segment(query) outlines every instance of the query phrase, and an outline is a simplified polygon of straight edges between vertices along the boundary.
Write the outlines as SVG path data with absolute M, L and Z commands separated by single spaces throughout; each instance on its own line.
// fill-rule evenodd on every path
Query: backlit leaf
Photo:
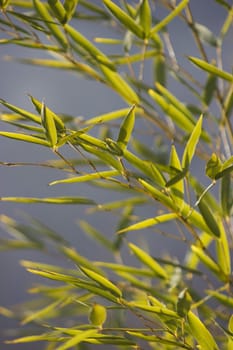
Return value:
M 120 147 L 123 152 L 125 148 L 126 148 L 130 139 L 133 129 L 135 121 L 135 105 L 133 105 L 121 124 L 117 140 L 117 143 Z

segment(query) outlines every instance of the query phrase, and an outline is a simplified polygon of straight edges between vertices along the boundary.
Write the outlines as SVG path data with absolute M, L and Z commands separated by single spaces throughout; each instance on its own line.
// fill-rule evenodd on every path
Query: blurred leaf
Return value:
M 91 329 L 89 330 L 83 330 L 80 335 L 80 333 L 71 338 L 62 345 L 58 347 L 57 346 L 57 350 L 64 350 L 69 349 L 86 340 L 96 335 L 99 332 L 95 329 Z
M 160 345 L 159 344 L 160 348 L 162 344 L 164 344 L 168 346 L 168 347 L 172 349 L 173 348 L 175 349 L 176 347 L 182 349 L 182 348 L 187 349 L 186 345 L 184 345 L 178 341 L 167 339 L 165 337 L 153 335 L 147 335 L 138 331 L 127 331 L 127 334 L 132 335 L 130 336 L 135 337 L 143 340 L 149 343 L 159 343 Z
M 145 38 L 148 38 L 150 33 L 152 21 L 152 14 L 150 6 L 149 0 L 142 0 L 140 5 L 139 12 L 140 24 L 145 34 Z
M 186 317 L 186 316 L 190 309 L 192 301 L 192 299 L 189 292 L 187 288 L 185 288 L 179 293 L 177 303 L 177 311 L 178 315 L 182 317 Z
M 46 137 L 51 146 L 51 147 L 55 148 L 55 146 L 57 143 L 58 137 L 55 122 L 53 118 L 52 114 L 47 112 L 47 108 L 43 102 L 42 104 L 41 111 L 42 123 L 45 129 L 46 135 Z
M 210 295 L 215 298 L 222 304 L 230 308 L 233 308 L 233 297 L 229 296 L 225 294 L 220 293 L 212 290 L 207 290 L 207 294 Z M 233 334 L 233 330 L 232 328 L 232 332 Z
M 19 203 L 23 203 L 27 204 L 32 203 L 38 203 L 57 204 L 61 205 L 64 204 L 74 204 L 91 205 L 96 204 L 93 200 L 81 197 L 57 197 L 45 198 L 25 197 L 0 197 L 0 201 L 14 202 Z
M 161 278 L 167 279 L 168 277 L 166 270 L 159 265 L 150 255 L 143 250 L 132 243 L 128 243 L 128 245 L 130 249 L 142 263 L 150 268 L 155 274 L 157 276 Z
M 87 268 L 86 268 L 79 266 L 80 270 L 89 278 L 94 281 L 98 284 L 103 288 L 109 291 L 113 294 L 118 297 L 122 297 L 122 293 L 120 289 L 106 278 L 99 274 Z
M 189 311 L 187 315 L 187 319 L 190 330 L 191 335 L 195 338 L 199 346 L 204 350 L 219 350 L 219 349 L 212 335 L 198 317 L 191 311 Z
M 173 11 L 157 24 L 153 27 L 152 28 L 150 33 L 151 35 L 156 33 L 162 29 L 170 23 L 175 17 L 179 15 L 179 14 L 187 5 L 189 1 L 190 0 L 183 0 L 179 3 L 180 4 L 176 6 Z
M 108 8 L 113 15 L 113 16 L 117 18 L 122 25 L 131 31 L 138 37 L 142 39 L 144 39 L 145 35 L 144 31 L 141 26 L 137 24 L 135 20 L 131 17 L 118 6 L 113 2 L 110 0 L 103 0 L 104 5 Z
M 107 238 L 100 232 L 94 227 L 92 226 L 87 222 L 83 220 L 79 220 L 79 225 L 86 234 L 92 238 L 96 242 L 98 242 L 104 247 L 111 251 L 113 250 L 113 245 L 111 241 Z M 81 265 L 83 265 L 82 263 Z
M 224 274 L 230 278 L 231 272 L 231 254 L 229 238 L 222 222 L 220 218 L 216 216 L 216 218 L 220 233 L 220 237 L 216 242 L 216 250 L 217 260 L 219 265 L 224 273 Z
M 190 56 L 189 59 L 192 63 L 200 68 L 205 71 L 209 73 L 213 74 L 213 75 L 228 81 L 233 82 L 233 75 L 220 69 L 215 66 L 200 59 Z
M 184 170 L 182 169 L 178 155 L 176 149 L 174 145 L 172 145 L 170 155 L 169 166 L 171 170 L 170 179 L 166 184 L 166 187 L 171 189 L 171 196 L 179 209 L 180 211 L 183 205 L 184 191 L 184 178 L 186 175 L 187 171 L 184 167 Z
M 201 41 L 205 44 L 207 43 L 208 44 L 215 47 L 218 47 L 219 43 L 219 41 L 209 29 L 204 25 L 196 22 L 194 25 L 194 27 Z
M 199 201 L 198 205 L 200 212 L 205 221 L 207 225 L 210 229 L 212 231 L 213 235 L 219 238 L 220 238 L 221 235 L 219 227 L 214 215 L 212 211 L 211 212 L 211 207 L 209 206 L 208 201 L 205 200 L 205 198 L 203 198 Z
M 221 205 L 224 216 L 230 216 L 230 214 L 233 204 L 233 197 L 232 184 L 231 175 L 232 174 L 228 173 L 224 175 L 221 180 Z
M 152 306 L 144 304 L 141 304 L 133 302 L 129 302 L 127 305 L 133 308 L 134 308 L 148 312 L 154 313 L 162 316 L 166 316 L 177 319 L 180 319 L 180 317 L 176 312 L 165 307 L 157 306 Z
M 216 93 L 217 83 L 217 78 L 215 75 L 211 74 L 209 74 L 203 92 L 202 98 L 207 107 L 208 106 L 209 106 L 214 96 L 215 91 Z
M 156 83 L 156 87 L 158 83 L 159 86 L 165 86 L 166 84 L 166 70 L 167 70 L 165 58 L 163 54 L 159 54 L 155 56 L 154 61 L 154 79 Z
M 72 18 L 74 14 L 79 1 L 80 0 L 65 0 L 63 5 L 65 10 L 66 10 L 66 22 L 70 21 Z
M 177 219 L 177 214 L 175 213 L 168 213 L 170 214 L 165 214 L 157 216 L 152 218 L 146 219 L 124 228 L 118 231 L 117 233 L 120 234 L 130 231 L 135 230 L 139 230 L 147 228 L 159 224 L 170 221 L 170 220 Z
M 61 1 L 59 0 L 48 0 L 48 4 L 49 4 L 51 10 L 60 23 L 64 24 L 67 20 L 66 15 L 67 14 L 63 5 Z M 71 0 L 70 2 L 72 2 Z
M 125 80 L 116 72 L 115 72 L 106 66 L 102 65 L 101 64 L 101 69 L 107 81 L 114 90 L 128 103 L 131 104 L 139 104 L 139 98 L 135 92 Z

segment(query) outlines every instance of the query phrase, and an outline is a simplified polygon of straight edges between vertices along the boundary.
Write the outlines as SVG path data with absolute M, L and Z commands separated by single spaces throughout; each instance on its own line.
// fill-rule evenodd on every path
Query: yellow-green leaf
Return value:
M 107 317 L 107 313 L 106 308 L 102 305 L 95 303 L 94 303 L 91 308 L 89 314 L 89 319 L 90 323 L 94 325 L 94 326 L 98 326 L 102 328 L 102 326 L 105 322 Z
M 19 203 L 23 203 L 27 204 L 32 203 L 38 203 L 57 204 L 61 205 L 66 204 L 72 204 L 70 205 L 77 204 L 81 204 L 85 205 L 96 204 L 93 200 L 81 197 L 55 197 L 45 198 L 25 197 L 0 197 L 0 201 L 14 202 Z
M 134 19 L 131 17 L 118 6 L 112 1 L 110 0 L 103 0 L 104 5 L 108 8 L 113 15 L 117 18 L 122 25 L 132 32 L 138 37 L 142 39 L 144 39 L 145 35 L 144 31 L 141 26 L 136 23 L 135 19 Z
M 191 335 L 195 338 L 199 346 L 202 350 L 219 350 L 219 349 L 214 339 L 214 338 L 206 327 L 196 315 L 191 311 L 189 311 L 187 315 L 187 319 L 190 330 Z
M 106 278 L 99 274 L 87 268 L 82 267 L 84 266 L 79 266 L 79 267 L 84 274 L 92 280 L 94 281 L 102 287 L 106 289 L 116 296 L 119 297 L 123 296 L 122 295 L 121 290 L 115 285 Z
M 58 184 L 62 184 L 66 183 L 71 184 L 69 183 L 84 182 L 91 181 L 99 179 L 107 179 L 113 176 L 116 176 L 120 174 L 118 170 L 111 170 L 107 171 L 103 171 L 90 174 L 83 175 L 77 176 L 79 177 L 74 177 L 66 179 L 59 180 L 53 181 L 50 183 L 49 184 L 50 186 Z
M 47 108 L 43 102 L 42 104 L 41 111 L 42 123 L 45 129 L 46 137 L 51 146 L 54 148 L 57 143 L 58 138 L 57 137 L 57 132 L 55 122 L 53 117 L 51 113 L 47 112 Z
M 150 255 L 143 250 L 132 243 L 128 243 L 128 245 L 130 249 L 143 264 L 147 266 L 158 276 L 162 278 L 167 279 L 168 277 L 166 270 L 159 265 Z
M 46 140 L 38 137 L 25 134 L 21 134 L 12 132 L 2 132 L 4 131 L 0 132 L 0 136 L 6 137 L 9 138 L 20 141 L 28 142 L 29 143 L 38 144 L 43 146 L 50 147 L 50 143 Z
M 119 133 L 118 136 L 117 143 L 121 149 L 123 152 L 127 146 L 129 141 L 134 127 L 135 119 L 135 105 L 133 105 L 124 119 L 120 127 Z
M 147 38 L 149 36 L 151 28 L 152 20 L 152 15 L 149 0 L 142 0 L 139 11 L 140 20 L 140 24 L 143 29 L 145 34 L 145 38 Z
M 72 337 L 62 345 L 56 348 L 58 349 L 55 350 L 64 350 L 69 349 L 92 337 L 96 335 L 98 333 L 97 330 L 90 329 L 88 330 L 84 330 L 80 333 L 79 333 L 73 337 Z
M 190 56 L 189 59 L 191 62 L 203 70 L 216 76 L 223 79 L 228 81 L 233 82 L 233 75 L 225 71 L 221 70 L 214 65 L 195 57 Z
M 151 218 L 143 220 L 120 230 L 117 233 L 119 234 L 134 230 L 139 230 L 143 229 L 159 224 L 178 218 L 176 213 L 171 213 L 169 214 L 165 214 L 161 215 Z

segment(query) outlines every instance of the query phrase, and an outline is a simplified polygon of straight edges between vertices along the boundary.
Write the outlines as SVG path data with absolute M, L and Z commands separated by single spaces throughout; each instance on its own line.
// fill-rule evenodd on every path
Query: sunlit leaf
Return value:
M 25 204 L 34 203 L 38 203 L 57 204 L 61 205 L 64 204 L 71 204 L 69 205 L 76 204 L 81 204 L 85 205 L 96 204 L 93 200 L 81 197 L 55 197 L 45 198 L 25 197 L 0 197 L 0 201 L 9 202 L 23 203 Z
M 77 177 L 68 178 L 68 179 L 57 180 L 50 183 L 49 184 L 50 186 L 58 184 L 62 184 L 66 183 L 68 184 L 80 182 L 85 182 L 94 180 L 99 179 L 107 179 L 110 177 L 119 175 L 119 171 L 115 170 L 110 170 L 108 171 L 103 171 L 90 174 L 82 175 L 81 175 Z
M 58 347 L 57 346 L 57 350 L 64 350 L 69 349 L 84 341 L 89 338 L 95 336 L 93 335 L 97 334 L 97 330 L 89 329 L 91 330 L 85 330 L 71 338 L 62 345 Z
M 133 129 L 135 121 L 135 105 L 133 105 L 121 124 L 117 140 L 117 143 L 120 147 L 123 152 L 125 148 L 126 148 L 130 139 Z
M 0 137 L 1 136 L 16 140 L 30 143 L 37 144 L 48 147 L 50 147 L 50 143 L 46 140 L 38 137 L 25 134 L 21 134 L 12 132 L 7 132 L 1 131 L 0 133 Z
M 90 323 L 94 325 L 94 326 L 98 326 L 102 328 L 102 326 L 105 322 L 107 317 L 107 313 L 106 308 L 102 305 L 95 303 L 94 303 L 91 308 L 89 314 L 89 319 Z
M 141 5 L 139 10 L 140 24 L 144 31 L 146 39 L 149 36 L 151 28 L 152 20 L 152 15 L 149 0 L 142 0 Z
M 187 315 L 187 319 L 189 327 L 190 327 L 190 331 L 192 335 L 196 340 L 201 349 L 206 350 L 219 350 L 219 349 L 214 339 L 214 338 L 206 327 L 196 315 L 191 311 L 189 311 Z
M 166 270 L 162 267 L 147 253 L 143 250 L 132 243 L 129 243 L 128 245 L 130 249 L 142 263 L 150 268 L 155 274 L 161 278 L 167 279 L 168 278 Z
M 122 296 L 122 293 L 120 289 L 106 278 L 99 274 L 89 269 L 79 266 L 79 267 L 84 274 L 92 280 L 96 282 L 98 284 L 103 288 L 109 291 L 115 295 L 115 296 L 120 297 Z
M 189 59 L 191 62 L 203 70 L 216 76 L 223 79 L 228 81 L 233 82 L 233 75 L 218 68 L 214 65 L 195 57 L 190 56 Z

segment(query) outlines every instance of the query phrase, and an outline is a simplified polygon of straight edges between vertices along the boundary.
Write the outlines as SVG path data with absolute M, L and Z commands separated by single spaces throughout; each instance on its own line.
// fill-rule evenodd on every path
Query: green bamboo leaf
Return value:
M 104 272 L 99 268 L 95 266 L 92 262 L 81 255 L 73 248 L 68 247 L 64 246 L 62 246 L 61 245 L 60 250 L 63 254 L 71 260 L 77 265 L 81 265 L 99 274 L 104 276 Z
M 233 188 L 232 184 L 231 175 L 232 174 L 228 173 L 224 175 L 221 180 L 221 203 L 222 211 L 224 215 L 229 217 L 233 204 L 233 192 L 232 188 Z
M 152 306 L 144 304 L 141 304 L 133 302 L 129 302 L 128 304 L 127 302 L 127 306 L 148 312 L 154 313 L 159 315 L 160 316 L 166 316 L 177 319 L 180 319 L 180 317 L 176 312 L 165 307 L 157 306 Z
M 91 329 L 89 330 L 84 330 L 80 333 L 71 338 L 62 345 L 58 347 L 57 346 L 57 350 L 64 350 L 69 349 L 92 337 L 96 335 L 99 332 L 96 330 Z
M 156 33 L 162 29 L 174 19 L 187 5 L 189 1 L 190 0 L 183 0 L 179 3 L 180 4 L 176 6 L 172 12 L 161 21 L 153 27 L 152 28 L 150 33 L 151 35 Z
M 183 130 L 189 133 L 191 133 L 193 129 L 194 123 L 187 117 L 188 116 L 178 109 L 173 105 L 169 103 L 159 94 L 153 90 L 149 89 L 148 93 L 155 101 L 161 108 L 165 113 L 169 115 L 172 120 Z
M 158 83 L 161 86 L 165 86 L 166 84 L 166 71 L 167 73 L 165 58 L 163 54 L 157 54 L 154 59 L 154 79 L 156 82 L 156 87 Z
M 140 24 L 145 34 L 145 38 L 148 38 L 150 33 L 152 21 L 152 15 L 149 0 L 142 0 L 139 11 Z
M 37 321 L 41 319 L 48 318 L 50 315 L 51 314 L 53 315 L 55 310 L 65 301 L 65 300 L 64 296 L 63 298 L 59 299 L 43 308 L 39 309 L 41 310 L 35 311 L 35 310 L 27 316 L 22 320 L 21 324 L 24 325 L 28 323 L 33 321 Z
M 45 129 L 46 137 L 52 148 L 55 148 L 55 146 L 57 143 L 58 138 L 57 131 L 54 119 L 51 113 L 48 113 L 47 108 L 44 103 L 45 102 L 42 102 L 41 111 L 42 123 Z
M 139 230 L 147 228 L 159 224 L 170 221 L 171 220 L 177 219 L 177 214 L 175 213 L 171 213 L 169 214 L 165 214 L 161 215 L 138 222 L 135 224 L 129 226 L 118 231 L 117 233 L 120 234 L 130 231 L 135 230 Z
M 56 204 L 60 205 L 65 204 L 69 204 L 73 205 L 74 204 L 91 205 L 96 204 L 93 200 L 81 197 L 57 197 L 45 198 L 25 197 L 0 197 L 0 201 L 3 201 L 29 204 L 30 203 L 39 203 Z
M 113 15 L 113 16 L 117 18 L 121 24 L 138 37 L 142 39 L 146 38 L 145 37 L 145 34 L 143 28 L 139 25 L 138 25 L 134 19 L 125 12 L 111 0 L 103 0 L 104 5 L 108 8 Z
M 166 270 L 159 265 L 150 255 L 143 250 L 132 243 L 128 243 L 128 245 L 130 249 L 142 263 L 150 268 L 155 274 L 161 278 L 167 279 L 168 277 Z
M 189 311 L 187 315 L 187 319 L 190 330 L 191 335 L 195 338 L 198 344 L 201 348 L 203 350 L 219 350 L 219 349 L 214 339 L 214 338 L 209 331 L 197 316 L 191 311 Z
M 115 263 L 101 262 L 97 262 L 96 265 L 102 267 L 109 269 L 110 271 L 114 271 L 116 273 L 120 273 L 122 272 L 127 273 L 131 275 L 137 275 L 147 277 L 152 277 L 154 276 L 154 272 L 149 269 L 144 268 L 140 268 L 124 265 L 119 264 Z
M 84 123 L 86 124 L 92 124 L 105 123 L 112 120 L 125 117 L 125 116 L 129 111 L 128 107 L 123 109 L 120 109 L 115 111 L 100 115 L 93 117 L 89 119 Z M 141 110 L 138 108 L 136 108 L 135 111 L 140 113 Z
M 199 201 L 198 206 L 201 214 L 207 225 L 210 229 L 212 231 L 213 235 L 219 238 L 221 234 L 220 231 L 219 226 L 211 209 L 208 202 L 203 198 Z
M 52 124 L 53 124 L 52 119 L 57 127 L 55 128 L 59 133 L 63 134 L 65 130 L 65 126 L 61 118 L 58 116 L 51 110 L 47 107 L 46 108 L 46 112 L 44 116 L 43 115 L 43 110 L 45 107 L 43 103 L 38 100 L 34 97 L 30 95 L 29 94 L 30 99 L 38 113 L 44 117 L 44 121 L 42 118 L 42 125 L 44 122 L 44 128 L 48 122 Z M 53 133 L 57 132 L 54 130 L 54 126 L 53 125 L 51 132 Z
M 107 171 L 103 171 L 90 174 L 83 175 L 77 176 L 79 177 L 74 177 L 66 179 L 59 180 L 53 181 L 49 183 L 50 186 L 54 185 L 67 183 L 67 184 L 80 182 L 84 182 L 91 181 L 99 179 L 107 179 L 120 174 L 118 170 L 111 170 Z
M 233 82 L 233 75 L 218 68 L 214 65 L 202 60 L 195 57 L 189 56 L 189 60 L 195 65 L 202 69 L 203 70 L 216 76 L 223 79 L 228 81 Z
M 170 179 L 166 184 L 166 187 L 170 187 L 171 189 L 171 194 L 174 200 L 177 204 L 177 207 L 181 210 L 183 205 L 184 191 L 184 181 L 183 181 L 186 174 L 186 169 L 183 170 L 181 166 L 178 154 L 174 145 L 172 145 L 170 154 L 170 158 L 169 165 L 171 170 Z
M 226 231 L 220 217 L 216 217 L 217 222 L 220 232 L 220 239 L 216 240 L 216 250 L 217 260 L 219 265 L 226 276 L 230 276 L 231 272 L 231 256 L 229 243 L 229 239 L 227 235 Z
M 196 147 L 200 138 L 202 129 L 202 124 L 203 116 L 201 115 L 196 124 L 186 144 L 186 146 L 183 153 L 182 163 L 182 167 L 185 168 L 189 168 L 190 165 L 193 157 L 195 153 Z
M 233 297 L 232 297 L 228 295 L 224 294 L 211 290 L 206 290 L 207 294 L 212 296 L 217 299 L 220 303 L 228 307 L 233 308 Z M 233 333 L 233 328 L 232 331 Z
M 202 99 L 206 106 L 209 106 L 214 96 L 215 91 L 216 93 L 217 83 L 217 78 L 216 76 L 212 74 L 208 74 L 208 77 L 206 82 L 205 87 L 203 91 Z
M 11 104 L 1 99 L 0 98 L 0 103 L 6 107 L 14 112 L 15 112 L 20 115 L 26 119 L 30 119 L 29 120 L 34 122 L 38 124 L 41 124 L 41 118 L 38 116 L 25 110 Z
M 66 23 L 67 19 L 67 14 L 65 9 L 61 1 L 59 0 L 48 0 L 48 5 L 49 3 L 50 8 L 55 16 L 61 24 L 62 24 Z
M 3 10 L 5 10 L 10 2 L 10 0 L 1 0 L 0 3 L 0 8 Z
M 119 95 L 123 97 L 124 100 L 130 104 L 139 104 L 139 98 L 133 89 L 128 84 L 118 73 L 103 65 L 100 65 L 102 71 L 107 81 L 110 85 Z
M 128 113 L 124 119 L 120 127 L 119 134 L 118 133 L 117 143 L 123 152 L 125 150 L 127 146 L 129 141 L 134 127 L 135 121 L 135 105 L 133 105 L 130 109 Z
M 156 343 L 168 345 L 170 349 L 175 348 L 183 349 L 181 348 L 187 349 L 187 346 L 181 343 L 174 340 L 170 340 L 162 337 L 161 336 L 151 335 L 146 335 L 143 333 L 136 331 L 127 331 L 127 334 L 131 335 L 133 337 L 139 338 L 149 343 Z M 161 346 L 160 344 L 159 346 Z
M 89 236 L 94 239 L 95 242 L 99 242 L 100 244 L 106 248 L 111 251 L 113 250 L 113 246 L 112 242 L 108 239 L 100 232 L 94 227 L 90 225 L 90 224 L 83 220 L 79 220 L 79 225 L 85 233 Z M 84 266 L 84 264 L 81 264 L 80 262 L 80 264 Z
M 38 137 L 29 135 L 16 133 L 12 132 L 2 132 L 4 131 L 0 132 L 0 136 L 6 137 L 9 138 L 16 140 L 30 143 L 37 144 L 48 147 L 50 147 L 50 143 L 46 140 L 42 139 Z
M 66 11 L 66 22 L 70 21 L 74 14 L 79 1 L 80 0 L 65 0 L 63 5 Z
M 122 293 L 120 289 L 106 278 L 99 274 L 87 268 L 86 268 L 79 266 L 80 270 L 88 277 L 92 280 L 94 281 L 101 286 L 101 287 L 106 289 L 116 296 L 118 297 L 122 297 Z
M 115 70 L 114 65 L 110 59 L 101 51 L 90 41 L 84 36 L 74 28 L 68 24 L 65 24 L 64 28 L 69 36 L 71 37 L 74 42 L 80 46 L 85 50 L 96 60 L 109 67 L 111 67 L 108 69 Z
M 38 14 L 41 18 L 49 30 L 50 32 L 54 37 L 61 45 L 65 50 L 67 47 L 67 41 L 66 37 L 62 31 L 60 30 L 59 25 L 55 22 L 53 17 L 52 17 L 47 9 L 46 4 L 39 0 L 33 0 L 33 4 Z
M 219 278 L 224 281 L 226 280 L 226 276 L 224 275 L 223 274 L 222 270 L 221 270 L 219 265 L 203 251 L 203 249 L 194 245 L 192 245 L 191 248 L 192 251 L 197 255 L 200 260 L 207 268 L 215 273 L 218 277 Z
M 57 340 L 57 332 L 56 334 L 48 333 L 43 333 L 45 334 L 33 335 L 22 337 L 8 341 L 5 342 L 8 344 L 13 344 L 28 343 L 32 342 L 47 341 L 52 341 L 56 342 Z

